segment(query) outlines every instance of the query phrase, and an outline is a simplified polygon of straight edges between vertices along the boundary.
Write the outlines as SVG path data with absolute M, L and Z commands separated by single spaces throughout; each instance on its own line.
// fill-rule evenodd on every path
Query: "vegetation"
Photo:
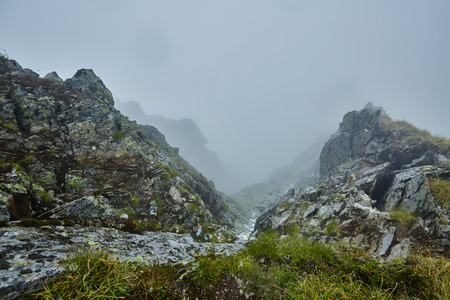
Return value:
M 448 208 L 450 208 L 450 179 L 443 179 L 438 177 L 434 177 L 434 178 L 428 180 L 428 184 L 431 190 L 433 196 L 438 203 Z
M 408 227 L 414 225 L 417 220 L 417 217 L 411 212 L 404 208 L 395 208 L 389 212 L 391 218 L 403 225 Z
M 418 140 L 422 143 L 429 147 L 434 148 L 446 156 L 450 156 L 450 139 L 445 137 L 436 135 L 432 135 L 430 131 L 417 128 L 417 127 L 406 121 L 394 121 L 385 114 L 382 120 L 382 126 L 386 128 L 405 131 L 407 134 L 406 141 L 414 140 Z
M 171 178 L 176 178 L 177 175 L 178 177 L 178 173 L 177 171 L 173 169 L 169 166 L 160 162 L 154 164 L 159 168 L 166 171 L 167 172 L 163 174 L 162 177 L 165 180 L 167 180 Z
M 117 131 L 113 133 L 112 136 L 112 140 L 115 142 L 117 142 L 121 140 L 122 136 L 122 131 Z
M 42 299 L 122 298 L 149 299 L 181 299 L 191 295 L 201 299 L 209 299 L 221 294 L 224 298 L 243 297 L 238 291 L 259 299 L 450 299 L 450 262 L 443 258 L 439 259 L 415 255 L 403 260 L 383 264 L 365 255 L 363 250 L 340 244 L 314 243 L 300 237 L 294 228 L 288 236 L 282 237 L 274 231 L 264 232 L 256 241 L 249 244 L 236 254 L 229 256 L 219 256 L 212 252 L 185 266 L 161 265 L 151 265 L 147 266 L 119 261 L 106 252 L 91 250 L 77 253 L 64 262 L 65 268 L 63 274 L 32 296 Z
M 131 196 L 130 197 L 130 202 L 135 206 L 137 206 L 139 203 L 139 199 L 137 194 L 136 192 Z
M 341 233 L 341 228 L 337 220 L 336 219 L 332 219 L 330 223 L 325 227 L 325 234 L 328 236 L 339 236 Z
M 177 156 L 172 156 L 171 159 L 186 172 L 191 175 L 193 176 L 197 176 L 199 175 L 198 171 L 197 171 L 186 162 L 184 160 Z

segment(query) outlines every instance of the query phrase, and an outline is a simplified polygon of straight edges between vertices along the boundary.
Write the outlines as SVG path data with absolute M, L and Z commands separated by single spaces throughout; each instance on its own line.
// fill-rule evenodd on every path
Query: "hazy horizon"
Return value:
M 239 173 L 235 179 L 243 187 L 267 178 L 274 169 L 287 165 L 322 134 L 334 132 L 347 111 L 362 109 L 368 101 L 382 107 L 394 119 L 405 120 L 434 134 L 450 137 L 450 83 L 450 21 L 448 17 L 450 2 L 446 1 L 311 1 L 307 0 L 249 1 L 137 1 L 129 2 L 117 0 L 85 1 L 34 1 L 2 0 L 0 4 L 0 49 L 13 59 L 43 76 L 54 70 L 64 79 L 70 78 L 81 68 L 92 68 L 114 95 L 123 102 L 133 100 L 139 103 L 147 114 L 158 114 L 171 119 L 193 119 L 207 140 L 206 148 L 219 154 L 222 162 Z

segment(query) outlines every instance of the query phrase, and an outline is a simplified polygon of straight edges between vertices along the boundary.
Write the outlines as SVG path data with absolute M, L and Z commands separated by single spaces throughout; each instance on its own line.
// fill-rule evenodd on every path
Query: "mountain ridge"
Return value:
M 419 129 L 404 121 L 394 121 L 380 108 L 370 104 L 363 109 L 347 113 L 343 118 L 338 130 L 325 144 L 320 155 L 320 170 L 321 178 L 315 184 L 298 188 L 284 197 L 282 202 L 266 211 L 258 219 L 255 226 L 256 234 L 272 228 L 286 234 L 291 228 L 298 228 L 302 235 L 312 240 L 324 242 L 340 240 L 363 249 L 376 258 L 389 261 L 402 257 L 406 257 L 412 252 L 426 249 L 435 255 L 450 256 L 450 202 L 447 196 L 439 196 L 433 187 L 433 181 L 445 186 L 450 186 L 450 139 L 432 136 L 429 132 Z

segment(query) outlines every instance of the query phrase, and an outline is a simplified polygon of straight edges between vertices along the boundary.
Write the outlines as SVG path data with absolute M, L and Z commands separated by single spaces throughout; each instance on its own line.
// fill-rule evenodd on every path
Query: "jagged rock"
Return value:
M 66 85 L 70 85 L 72 89 L 90 98 L 96 99 L 105 103 L 110 107 L 114 107 L 114 102 L 112 94 L 106 87 L 103 83 L 100 78 L 96 76 L 92 69 L 79 69 L 76 73 L 72 78 L 66 81 Z
M 320 158 L 322 179 L 313 186 L 303 188 L 294 198 L 286 196 L 282 202 L 263 213 L 258 219 L 255 226 L 255 234 L 270 228 L 286 233 L 293 226 L 297 226 L 302 235 L 310 239 L 320 241 L 335 241 L 340 240 L 362 248 L 375 257 L 384 260 L 391 260 L 409 255 L 412 250 L 421 250 L 425 248 L 435 254 L 450 257 L 449 209 L 433 198 L 428 182 L 431 177 L 450 178 L 450 170 L 447 157 L 450 152 L 446 143 L 434 144 L 429 134 L 403 122 L 394 122 L 380 109 L 371 105 L 360 111 L 351 112 L 345 115 L 339 129 L 324 146 Z M 396 209 L 407 215 L 403 219 L 395 215 Z M 409 215 L 409 222 L 405 219 Z
M 63 83 L 63 79 L 60 78 L 58 74 L 54 71 L 49 73 L 44 77 L 44 78 L 52 81 L 56 83 L 61 84 Z
M 404 170 L 396 173 L 390 188 L 388 191 L 384 204 L 381 209 L 385 211 L 389 211 L 395 208 L 404 208 L 412 212 L 421 217 L 425 218 L 437 215 L 438 209 L 427 183 L 427 175 L 431 175 L 438 176 L 446 172 L 442 172 L 435 168 L 430 166 L 430 168 L 426 168 L 418 167 Z M 433 168 L 435 172 L 431 172 Z
M 197 124 L 193 120 L 185 118 L 179 120 L 164 118 L 163 116 L 155 114 L 146 114 L 138 103 L 134 101 L 121 102 L 120 100 L 116 100 L 115 105 L 123 114 L 128 116 L 141 124 L 151 125 L 155 127 L 164 134 L 165 138 L 172 146 L 176 146 L 179 150 L 181 155 L 196 167 L 196 169 L 208 178 L 213 180 L 218 184 L 219 188 L 228 191 L 234 188 L 237 184 L 235 174 L 222 163 L 219 157 L 218 153 L 208 150 L 206 146 L 207 140 L 203 135 Z
M 9 209 L 10 211 L 10 206 L 9 202 L 11 201 L 12 197 L 13 196 L 9 194 L 2 191 L 0 191 L 0 226 L 4 226 L 9 225 L 10 220 L 10 216 Z

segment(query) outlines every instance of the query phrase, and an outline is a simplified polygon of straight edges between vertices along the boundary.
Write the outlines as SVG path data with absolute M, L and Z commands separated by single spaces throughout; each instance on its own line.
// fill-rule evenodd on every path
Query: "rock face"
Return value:
M 403 257 L 416 250 L 426 250 L 437 255 L 450 256 L 450 218 L 449 205 L 434 197 L 430 189 L 430 181 L 434 178 L 439 178 L 444 185 L 450 186 L 450 149 L 448 140 L 431 136 L 428 132 L 420 130 L 405 122 L 392 121 L 382 110 L 369 104 L 363 110 L 351 112 L 345 115 L 339 129 L 324 146 L 320 158 L 320 171 L 322 176 L 319 182 L 286 195 L 281 203 L 266 211 L 257 221 L 255 228 L 257 233 L 270 228 L 286 232 L 293 226 L 298 227 L 301 233 L 312 240 L 329 241 L 340 240 L 363 248 L 377 258 L 387 260 Z
M 238 206 L 216 190 L 211 183 L 178 154 L 178 149 L 167 144 L 164 137 L 155 127 L 133 123 L 115 109 L 112 94 L 92 70 L 84 69 L 77 71 L 73 77 L 64 81 L 54 72 L 42 78 L 31 71 L 22 68 L 17 62 L 1 57 L 0 62 L 0 221 L 4 225 L 26 218 L 45 220 L 52 219 L 62 220 L 67 219 L 81 225 L 92 225 L 110 227 L 135 232 L 156 230 L 191 233 L 196 240 L 207 241 L 226 241 L 235 239 L 231 230 L 235 220 L 244 214 Z

